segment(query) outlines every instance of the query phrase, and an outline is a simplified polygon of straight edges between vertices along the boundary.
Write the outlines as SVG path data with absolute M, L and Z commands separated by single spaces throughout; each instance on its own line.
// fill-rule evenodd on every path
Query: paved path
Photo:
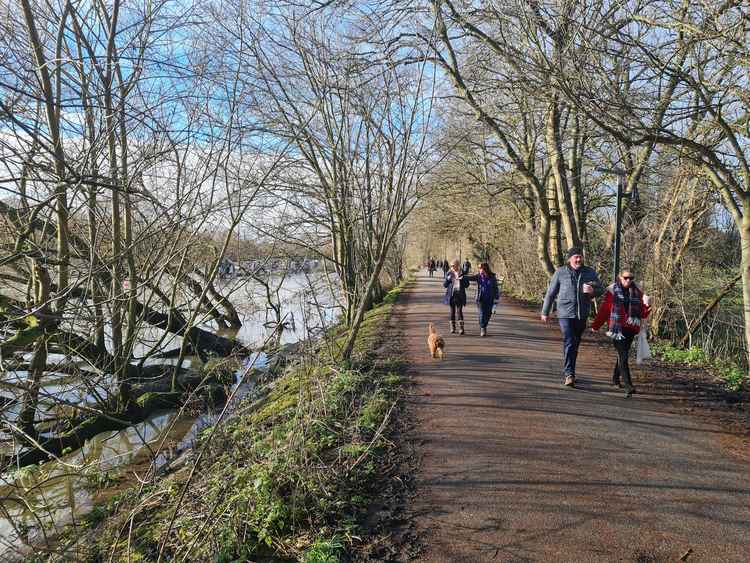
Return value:
M 406 292 L 400 316 L 407 342 L 411 374 L 416 385 L 410 400 L 416 423 L 412 438 L 421 460 L 410 516 L 426 547 L 420 562 L 620 561 L 676 561 L 692 549 L 686 561 L 750 562 L 750 458 L 747 445 L 710 421 L 672 412 L 657 395 L 637 395 L 629 399 L 607 383 L 614 355 L 594 345 L 585 346 L 578 367 L 578 391 L 561 387 L 560 332 L 539 322 L 536 314 L 504 301 L 490 324 L 488 337 L 480 339 L 476 312 L 471 302 L 466 310 L 468 335 L 448 335 L 448 307 L 441 304 L 441 279 L 422 276 Z M 426 344 L 427 322 L 436 322 L 447 341 L 446 360 L 429 359 Z

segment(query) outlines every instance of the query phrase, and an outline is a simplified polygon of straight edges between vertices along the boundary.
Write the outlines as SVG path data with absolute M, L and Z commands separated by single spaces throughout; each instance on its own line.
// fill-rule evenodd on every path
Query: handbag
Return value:
M 645 325 L 639 333 L 638 338 L 636 354 L 636 364 L 641 365 L 643 361 L 651 358 L 652 356 L 649 344 L 648 344 L 646 332 L 646 328 Z

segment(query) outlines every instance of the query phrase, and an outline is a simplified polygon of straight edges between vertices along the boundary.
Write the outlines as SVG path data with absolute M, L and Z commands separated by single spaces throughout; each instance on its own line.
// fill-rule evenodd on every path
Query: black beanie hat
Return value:
M 574 256 L 577 255 L 583 255 L 581 248 L 577 247 L 572 247 L 567 251 L 566 255 L 567 259 L 569 259 Z

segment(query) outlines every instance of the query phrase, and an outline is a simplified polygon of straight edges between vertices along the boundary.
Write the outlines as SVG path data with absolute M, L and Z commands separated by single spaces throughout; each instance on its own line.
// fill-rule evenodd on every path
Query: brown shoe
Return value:
M 564 385 L 568 387 L 574 387 L 575 385 L 575 377 L 572 375 L 567 375 L 564 382 Z

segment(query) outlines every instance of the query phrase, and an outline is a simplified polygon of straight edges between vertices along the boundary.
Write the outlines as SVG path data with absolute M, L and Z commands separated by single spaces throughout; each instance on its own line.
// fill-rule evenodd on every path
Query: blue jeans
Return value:
M 490 318 L 492 314 L 493 302 L 487 303 L 478 302 L 477 304 L 479 319 L 480 328 L 487 328 Z
M 563 371 L 565 375 L 575 375 L 576 363 L 578 351 L 582 336 L 587 324 L 585 319 L 569 318 L 560 318 L 559 322 L 563 338 Z

